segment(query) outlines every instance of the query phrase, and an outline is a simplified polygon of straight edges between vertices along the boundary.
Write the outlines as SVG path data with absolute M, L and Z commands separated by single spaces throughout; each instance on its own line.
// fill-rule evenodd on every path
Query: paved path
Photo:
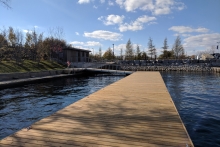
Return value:
M 136 72 L 74 103 L 48 117 L 41 120 L 33 125 L 29 130 L 23 129 L 12 135 L 0 141 L 0 146 L 10 147 L 13 146 L 25 146 L 29 147 L 46 146 L 69 147 L 81 146 L 96 147 L 101 147 L 105 146 L 110 147 L 135 147 L 139 146 L 146 147 L 162 147 L 166 146 L 183 147 L 188 147 L 193 145 L 182 122 L 170 96 L 159 72 Z

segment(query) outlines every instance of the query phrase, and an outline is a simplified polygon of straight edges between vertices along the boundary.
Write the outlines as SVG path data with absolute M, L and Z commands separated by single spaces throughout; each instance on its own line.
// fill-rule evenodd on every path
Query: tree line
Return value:
M 98 59 L 105 59 L 110 60 L 115 59 L 134 60 L 141 60 L 158 59 L 156 58 L 163 59 L 181 59 L 186 57 L 184 48 L 183 47 L 180 36 L 177 36 L 174 42 L 173 46 L 169 51 L 169 48 L 167 38 L 165 38 L 163 43 L 163 47 L 160 47 L 163 49 L 161 54 L 157 58 L 157 50 L 154 44 L 153 43 L 153 39 L 150 37 L 148 41 L 148 50 L 146 51 L 141 51 L 139 45 L 133 45 L 130 39 L 127 41 L 125 49 L 121 48 L 120 51 L 120 55 L 118 56 L 114 56 L 113 53 L 112 49 L 109 47 L 101 57 L 101 48 L 99 49 L 99 53 L 94 55 L 93 58 Z
M 9 27 L 7 28 L 3 27 L 0 31 L 0 61 L 3 60 L 14 60 L 19 63 L 25 60 L 32 60 L 40 62 L 40 60 L 47 60 L 53 58 L 59 59 L 59 53 L 61 53 L 63 48 L 71 46 L 69 45 L 68 45 L 64 39 L 62 39 L 64 33 L 62 28 L 58 27 L 49 29 L 49 36 L 44 37 L 44 33 L 38 33 L 35 29 L 28 31 L 26 31 L 25 36 L 22 30 L 16 29 L 12 28 L 14 27 Z

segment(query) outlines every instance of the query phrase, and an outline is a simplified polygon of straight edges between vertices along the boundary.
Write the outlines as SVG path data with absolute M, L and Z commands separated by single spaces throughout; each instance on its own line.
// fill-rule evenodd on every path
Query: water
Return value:
M 25 85 L 21 87 L 0 90 L 0 139 L 1 139 L 25 127 L 27 127 L 33 123 L 41 119 L 94 92 L 122 78 L 122 76 L 90 76 L 92 77 L 64 78 L 58 79 L 44 83 Z M 179 112 L 182 119 L 195 146 L 198 147 L 220 147 L 220 75 L 211 73 L 161 72 L 162 76 Z
M 193 142 L 196 147 L 220 147 L 220 75 L 215 73 L 203 73 L 171 72 L 161 72 L 161 74 L 169 91 L 174 102 L 180 115 Z
M 21 129 L 29 126 L 33 123 L 45 117 L 50 115 L 59 110 L 69 105 L 102 88 L 123 78 L 123 76 L 106 76 L 98 75 L 100 76 L 80 77 L 76 78 L 73 77 L 56 79 L 43 83 L 25 85 L 20 87 L 0 90 L 0 139 L 12 134 Z

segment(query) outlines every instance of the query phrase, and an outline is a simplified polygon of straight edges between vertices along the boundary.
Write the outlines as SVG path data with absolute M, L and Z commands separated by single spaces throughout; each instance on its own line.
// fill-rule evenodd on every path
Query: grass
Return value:
M 57 63 L 58 62 L 46 61 L 41 61 L 38 66 L 38 64 L 37 62 L 29 60 L 26 60 L 22 63 L 24 64 L 16 64 L 16 62 L 14 61 L 0 61 L 0 73 L 5 73 L 22 72 L 27 72 L 38 71 L 51 70 L 55 70 L 62 69 L 66 68 L 66 67 L 62 65 Z

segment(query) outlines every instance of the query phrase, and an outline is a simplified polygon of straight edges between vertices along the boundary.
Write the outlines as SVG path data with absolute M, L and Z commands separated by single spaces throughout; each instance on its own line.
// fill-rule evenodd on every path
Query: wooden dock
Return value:
M 0 141 L 0 146 L 6 147 L 17 146 L 33 147 L 44 146 L 71 147 L 80 146 L 87 147 L 135 147 L 139 146 L 144 147 L 162 147 L 166 146 L 183 147 L 192 147 L 193 144 L 182 122 L 174 104 L 159 72 L 136 72 L 96 92 L 74 103 L 50 116 L 43 119 L 33 124 L 29 130 L 25 128 L 10 136 Z

